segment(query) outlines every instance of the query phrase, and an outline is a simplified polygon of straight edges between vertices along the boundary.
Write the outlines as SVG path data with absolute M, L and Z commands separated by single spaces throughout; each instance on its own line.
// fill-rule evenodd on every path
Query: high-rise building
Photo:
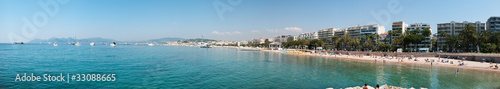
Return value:
M 347 29 L 339 29 L 341 30 L 337 30 L 334 32 L 334 36 L 339 37 L 341 37 L 347 34 Z
M 439 37 L 438 36 L 437 45 L 438 45 L 437 50 L 446 51 L 448 51 L 446 50 L 444 50 L 447 46 L 445 37 L 443 36 L 440 35 L 445 32 L 448 35 L 459 35 L 462 30 L 468 25 L 474 28 L 478 33 L 484 31 L 485 31 L 485 23 L 482 23 L 478 21 L 474 23 L 472 23 L 465 21 L 463 23 L 457 22 L 451 21 L 453 22 L 447 23 L 442 23 L 438 24 L 437 33 Z M 452 50 L 454 51 L 459 50 L 454 48 L 448 47 L 449 48 L 448 50 Z M 476 46 L 471 46 L 472 50 L 476 50 Z
M 257 39 L 253 39 L 248 41 L 247 43 L 248 43 L 251 44 L 249 43 L 256 44 L 262 44 L 266 42 L 272 42 L 272 39 L 263 38 L 259 38 Z
M 406 50 L 407 49 L 415 51 L 423 51 L 419 49 L 423 48 L 427 50 L 423 50 L 425 51 L 428 51 L 432 46 L 430 40 L 431 42 L 432 36 L 432 28 L 430 24 L 421 23 L 417 23 L 415 24 L 411 24 L 407 27 L 407 31 L 414 31 L 418 29 L 419 29 L 419 32 L 415 34 L 422 35 L 423 30 L 425 29 L 429 29 L 431 34 L 430 34 L 427 36 L 425 36 L 425 40 L 422 40 L 420 44 L 409 44 L 406 46 Z M 416 50 L 413 49 L 418 49 Z
M 306 39 L 310 40 L 315 39 L 319 39 L 318 32 L 310 32 L 306 33 L 303 33 L 298 36 L 298 38 L 302 40 Z
M 381 33 L 380 36 L 381 37 L 377 39 L 381 42 L 379 43 L 388 44 L 392 44 L 390 42 L 391 36 L 387 33 Z
M 338 28 L 329 28 L 327 29 L 323 29 L 318 31 L 318 39 L 323 39 L 324 38 L 329 39 L 334 36 L 334 31 L 338 30 Z
M 396 39 L 400 39 L 400 36 L 404 34 L 407 29 L 408 25 L 404 22 L 403 21 L 399 21 L 397 22 L 393 22 L 392 26 L 392 30 L 391 30 L 393 33 L 390 40 L 392 46 L 399 46 L 399 44 L 393 40 Z
M 490 17 L 486 23 L 488 25 L 486 26 L 488 31 L 493 32 L 500 32 L 500 17 Z
M 384 26 L 377 25 L 379 24 L 375 24 L 373 25 L 361 25 L 345 28 L 347 29 L 341 29 L 334 31 L 336 37 L 342 37 L 346 35 L 347 35 L 352 39 L 360 39 L 361 42 L 364 42 L 368 39 L 362 39 L 362 37 L 363 35 L 367 37 L 368 37 L 373 34 L 375 34 L 379 35 L 386 31 Z M 374 42 L 379 39 L 372 39 L 373 43 Z M 353 48 L 349 49 L 352 50 L 352 49 Z M 344 50 L 343 48 L 342 50 Z
M 298 40 L 298 36 L 286 35 L 279 35 L 281 36 L 277 36 L 274 38 L 274 42 L 279 43 L 285 42 L 294 41 Z
M 360 25 L 352 27 L 348 27 L 347 30 L 347 36 L 348 34 L 351 38 L 355 38 L 362 39 L 360 38 L 364 35 L 368 36 L 372 34 L 376 34 L 380 35 L 381 33 L 385 32 L 385 27 L 383 26 L 377 25 L 379 24 L 376 24 L 372 25 Z

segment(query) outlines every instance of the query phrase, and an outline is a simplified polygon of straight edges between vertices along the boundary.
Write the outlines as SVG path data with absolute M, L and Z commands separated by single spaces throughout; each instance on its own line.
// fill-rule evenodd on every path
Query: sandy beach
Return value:
M 383 62 L 390 63 L 394 63 L 405 64 L 412 65 L 410 64 L 417 65 L 435 66 L 438 67 L 448 67 L 452 68 L 469 69 L 477 70 L 490 71 L 500 73 L 500 69 L 497 69 L 494 67 L 495 63 L 489 64 L 491 63 L 486 63 L 474 61 L 466 61 L 468 60 L 463 61 L 463 65 L 459 65 L 459 63 L 462 63 L 462 60 L 456 59 L 449 59 L 434 57 L 416 57 L 409 59 L 407 58 L 409 57 L 401 57 L 397 58 L 377 56 L 373 55 L 368 56 L 364 55 L 350 55 L 340 54 L 330 55 L 330 53 L 324 54 L 326 53 L 297 53 L 287 52 L 276 50 L 263 50 L 261 51 L 280 53 L 284 53 L 294 55 L 314 56 L 317 57 L 333 58 L 337 59 L 354 60 L 360 60 L 376 62 L 385 63 Z M 441 62 L 441 61 L 445 61 L 446 62 Z M 428 59 L 428 61 L 425 60 Z M 434 60 L 434 62 L 431 61 Z
M 284 53 L 292 55 L 307 56 L 313 56 L 318 57 L 331 58 L 349 60 L 358 60 L 375 62 L 384 63 L 394 63 L 412 65 L 423 65 L 427 66 L 446 67 L 453 68 L 468 69 L 475 70 L 488 71 L 498 73 L 500 73 L 500 69 L 495 68 L 495 63 L 484 62 L 470 61 L 467 60 L 463 61 L 459 59 L 452 59 L 433 57 L 414 57 L 410 59 L 407 57 L 383 57 L 380 55 L 372 55 L 368 56 L 364 55 L 357 55 L 335 54 L 333 55 L 329 53 L 319 53 L 301 52 L 303 53 L 297 52 L 286 52 L 278 50 L 266 50 L 258 48 L 242 47 L 241 48 L 237 47 L 225 47 L 228 48 L 247 49 L 251 49 L 255 51 L 261 51 L 279 53 Z M 464 65 L 458 65 L 463 62 Z M 428 59 L 427 61 L 425 60 Z

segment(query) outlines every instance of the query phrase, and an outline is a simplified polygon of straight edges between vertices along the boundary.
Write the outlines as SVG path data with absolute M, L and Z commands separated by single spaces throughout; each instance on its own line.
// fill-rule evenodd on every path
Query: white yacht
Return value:
M 211 45 L 207 43 L 202 42 L 204 43 L 201 43 L 200 48 L 211 48 Z
M 149 43 L 148 46 L 155 46 L 155 44 L 151 43 Z
M 74 45 L 78 46 L 82 45 L 78 42 Z
M 114 42 L 109 45 L 113 47 L 117 46 L 115 42 Z
M 58 46 L 57 42 L 56 42 L 52 45 L 57 46 Z
M 93 46 L 96 44 L 93 42 L 91 42 L 90 45 Z

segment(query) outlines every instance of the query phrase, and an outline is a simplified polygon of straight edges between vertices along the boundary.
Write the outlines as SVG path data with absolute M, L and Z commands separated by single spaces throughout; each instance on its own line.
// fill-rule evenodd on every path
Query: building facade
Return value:
M 449 48 L 447 49 L 455 51 L 457 49 L 452 48 L 447 46 L 445 37 L 440 35 L 441 34 L 445 32 L 447 36 L 448 35 L 459 35 L 462 30 L 468 25 L 472 26 L 478 33 L 484 31 L 486 31 L 485 26 L 486 28 L 485 23 L 482 23 L 478 21 L 474 23 L 469 22 L 465 21 L 461 23 L 459 22 L 455 22 L 453 21 L 449 23 L 442 23 L 438 24 L 437 33 L 439 37 L 438 36 L 437 45 L 437 50 L 446 51 L 447 51 L 445 47 Z M 476 50 L 476 46 L 471 46 L 472 50 Z
M 391 35 L 390 42 L 392 46 L 394 46 L 398 47 L 399 45 L 400 44 L 395 41 L 393 40 L 396 39 L 400 39 L 401 35 L 403 35 L 407 29 L 408 25 L 407 23 L 406 25 L 406 23 L 402 21 L 397 21 L 399 22 L 393 22 L 391 31 L 393 32 L 392 37 Z
M 286 35 L 279 35 L 281 36 L 277 36 L 274 38 L 274 42 L 279 43 L 291 41 L 295 41 L 298 40 L 298 36 Z
M 347 29 L 342 29 L 334 31 L 334 36 L 339 37 L 341 37 L 347 34 Z
M 273 42 L 272 39 L 263 38 L 259 38 L 257 39 L 253 39 L 248 41 L 248 44 L 251 44 L 249 43 L 254 44 L 262 44 L 266 42 Z
M 381 44 L 389 44 L 390 46 L 391 42 L 390 44 L 391 35 L 390 37 L 389 33 L 381 33 L 379 38 L 377 39 L 379 40 Z
M 488 25 L 486 26 L 488 31 L 493 32 L 500 32 L 500 17 L 491 17 L 487 20 L 486 24 Z
M 318 39 L 323 39 L 324 38 L 329 39 L 334 36 L 334 31 L 338 30 L 338 28 L 329 28 L 327 29 L 323 29 L 318 31 Z
M 385 27 L 383 26 L 377 25 L 379 24 L 375 24 L 373 25 L 360 25 L 352 27 L 348 27 L 346 31 L 348 36 L 349 35 L 352 38 L 354 38 L 363 39 L 361 38 L 363 35 L 368 36 L 372 34 L 376 34 L 380 35 L 380 34 L 385 32 Z
M 307 33 L 303 33 L 298 36 L 299 39 L 302 40 L 308 39 L 309 40 L 315 39 L 319 39 L 319 37 L 318 32 L 309 32 Z
M 409 44 L 406 46 L 406 50 L 407 49 L 415 51 L 422 51 L 418 49 L 420 49 L 425 48 L 423 49 L 428 49 L 432 48 L 431 39 L 432 39 L 432 28 L 430 24 L 421 23 L 417 23 L 415 24 L 411 24 L 406 28 L 408 32 L 409 31 L 414 31 L 419 28 L 420 32 L 416 34 L 421 35 L 422 35 L 423 30 L 428 28 L 431 32 L 431 34 L 429 36 L 425 36 L 425 40 L 422 40 L 420 44 Z M 418 50 L 413 50 L 416 49 Z

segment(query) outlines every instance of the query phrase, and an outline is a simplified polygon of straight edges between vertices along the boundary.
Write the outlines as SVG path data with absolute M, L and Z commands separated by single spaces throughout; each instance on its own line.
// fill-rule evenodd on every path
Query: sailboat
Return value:
M 113 47 L 117 46 L 115 42 L 111 43 L 113 44 L 109 44 Z
M 57 42 L 56 42 L 52 45 L 57 46 L 58 46 Z
M 90 45 L 93 46 L 96 44 L 93 42 L 91 42 Z

